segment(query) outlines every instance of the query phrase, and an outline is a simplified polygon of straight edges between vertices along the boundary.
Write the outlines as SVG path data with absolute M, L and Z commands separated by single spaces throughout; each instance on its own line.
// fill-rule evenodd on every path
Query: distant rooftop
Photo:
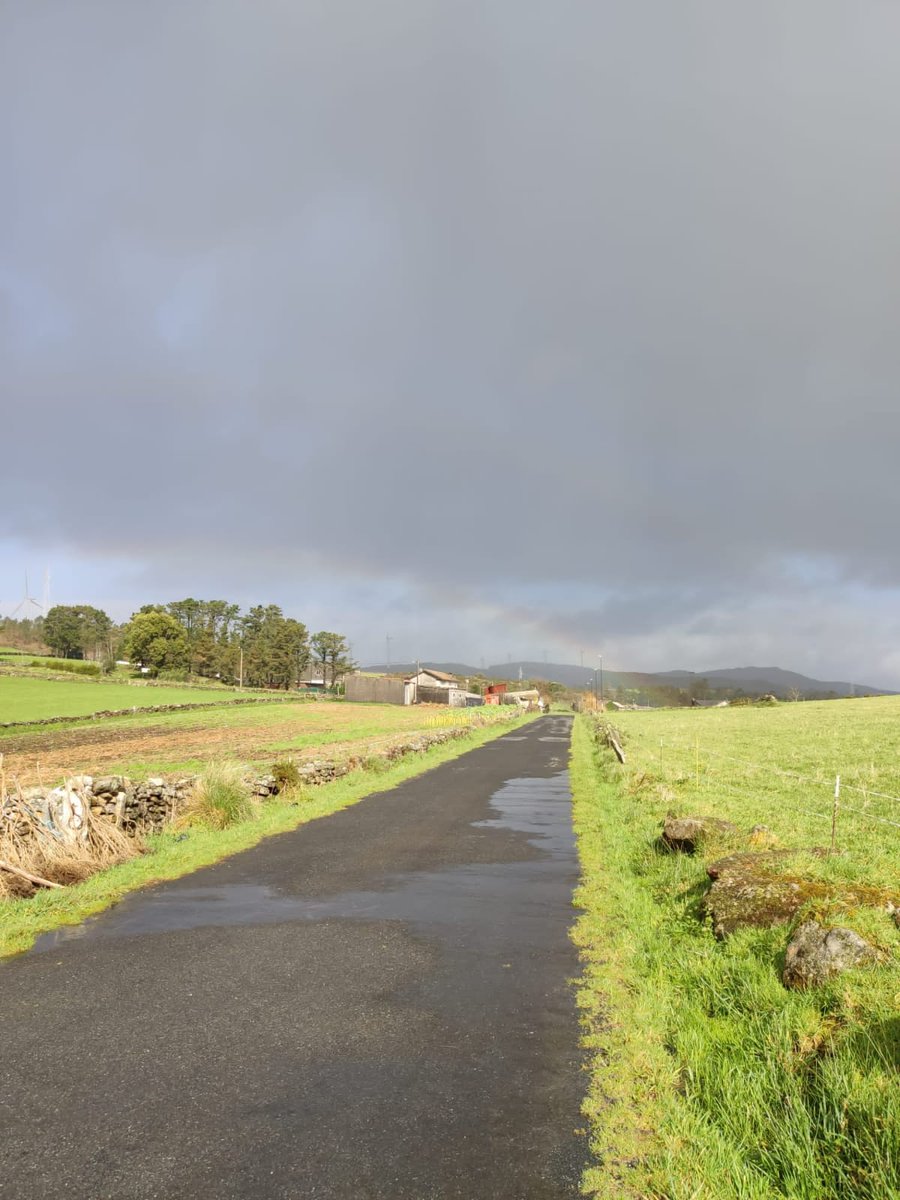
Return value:
M 426 667 L 421 667 L 419 673 L 429 675 L 436 679 L 447 682 L 457 682 L 458 678 L 455 675 L 432 668 Z

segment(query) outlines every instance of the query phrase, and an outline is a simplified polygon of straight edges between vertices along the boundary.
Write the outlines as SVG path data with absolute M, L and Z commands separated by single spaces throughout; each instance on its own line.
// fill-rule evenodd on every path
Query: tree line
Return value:
M 225 601 L 188 598 L 164 604 L 151 604 L 141 607 L 126 624 L 116 625 L 105 612 L 89 605 L 53 606 L 44 617 L 20 623 L 7 618 L 0 627 L 4 644 L 28 646 L 41 643 L 59 657 L 100 661 L 111 671 L 120 657 L 147 673 L 173 679 L 200 676 L 256 687 L 288 689 L 301 684 L 312 666 L 329 687 L 354 667 L 345 635 L 326 630 L 310 633 L 303 622 L 285 615 L 279 605 L 257 605 L 242 613 L 239 606 Z

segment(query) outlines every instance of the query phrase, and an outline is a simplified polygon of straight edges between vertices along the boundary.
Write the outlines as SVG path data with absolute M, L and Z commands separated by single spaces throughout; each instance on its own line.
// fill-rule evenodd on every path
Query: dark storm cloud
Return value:
M 822 587 L 863 587 L 841 611 L 842 629 L 900 583 L 896 535 L 900 284 L 900 162 L 894 152 L 900 109 L 895 63 L 900 11 L 890 3 L 705 3 L 475 3 L 51 4 L 0 4 L 0 147 L 10 183 L 0 194 L 0 364 L 4 444 L 35 450 L 3 455 L 0 537 L 143 562 L 160 575 L 181 561 L 214 578 L 249 569 L 274 581 L 312 560 L 343 576 L 422 587 L 464 582 L 468 603 L 531 607 L 563 637 L 690 638 L 698 618 L 710 630 L 759 621 L 759 603 L 785 635 L 771 650 L 789 655 L 799 631 L 783 615 L 796 601 L 798 572 L 806 606 L 823 599 Z

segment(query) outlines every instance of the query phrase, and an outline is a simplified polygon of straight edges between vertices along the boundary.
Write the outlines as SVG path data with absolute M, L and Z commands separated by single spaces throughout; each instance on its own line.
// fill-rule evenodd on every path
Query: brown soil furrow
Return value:
M 409 731 L 365 739 L 353 738 L 351 727 L 347 729 L 348 738 L 298 750 L 272 752 L 272 744 L 282 745 L 293 737 L 309 735 L 309 724 L 299 722 L 275 727 L 265 725 L 207 729 L 201 727 L 175 730 L 162 727 L 146 727 L 129 735 L 120 730 L 99 729 L 42 735 L 37 746 L 32 738 L 26 748 L 18 749 L 9 745 L 10 739 L 3 742 L 3 764 L 7 779 L 25 786 L 36 783 L 50 783 L 69 775 L 85 772 L 101 774 L 122 763 L 153 760 L 163 762 L 201 760 L 226 757 L 249 761 L 279 757 L 306 759 L 326 756 L 338 758 L 387 745 L 409 736 Z

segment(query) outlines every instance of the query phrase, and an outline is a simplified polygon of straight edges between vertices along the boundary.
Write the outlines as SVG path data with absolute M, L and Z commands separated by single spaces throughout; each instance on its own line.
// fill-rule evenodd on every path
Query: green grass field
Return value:
M 98 711 L 171 704 L 203 703 L 237 698 L 242 694 L 236 690 L 206 691 L 176 686 L 133 686 L 126 683 L 110 683 L 78 678 L 59 680 L 0 675 L 0 722 L 28 721 L 57 716 L 77 717 Z
M 900 888 L 900 829 L 886 822 L 900 821 L 900 791 L 900 698 L 881 698 L 765 707 L 614 714 L 628 759 L 624 767 L 592 742 L 589 717 L 577 719 L 571 775 L 583 876 L 575 936 L 584 956 L 585 972 L 579 998 L 587 1023 L 593 1082 L 588 1106 L 598 1164 L 586 1177 L 591 1192 L 608 1197 L 663 1197 L 670 1200 L 890 1200 L 900 1195 L 900 932 L 887 912 L 842 901 L 841 886 L 868 883 Z M 705 855 L 661 854 L 656 843 L 666 811 L 724 817 L 745 833 L 758 822 L 769 826 L 781 847 L 829 846 L 834 776 L 843 777 L 834 857 L 820 859 L 801 854 L 783 869 L 829 882 L 835 893 L 827 902 L 810 901 L 805 915 L 856 928 L 882 953 L 880 966 L 844 974 L 827 985 L 798 993 L 783 988 L 780 974 L 791 925 L 743 929 L 718 942 L 700 905 L 708 886 Z
M 840 871 L 873 884 L 897 883 L 900 872 L 900 697 L 873 698 L 718 709 L 666 709 L 649 712 L 613 714 L 611 718 L 628 742 L 628 768 L 656 780 L 668 794 L 667 804 L 685 812 L 688 808 L 745 824 L 767 824 L 784 845 L 829 847 L 836 776 L 841 779 L 837 821 L 837 845 L 844 851 Z M 826 874 L 833 871 L 834 863 L 822 867 Z

